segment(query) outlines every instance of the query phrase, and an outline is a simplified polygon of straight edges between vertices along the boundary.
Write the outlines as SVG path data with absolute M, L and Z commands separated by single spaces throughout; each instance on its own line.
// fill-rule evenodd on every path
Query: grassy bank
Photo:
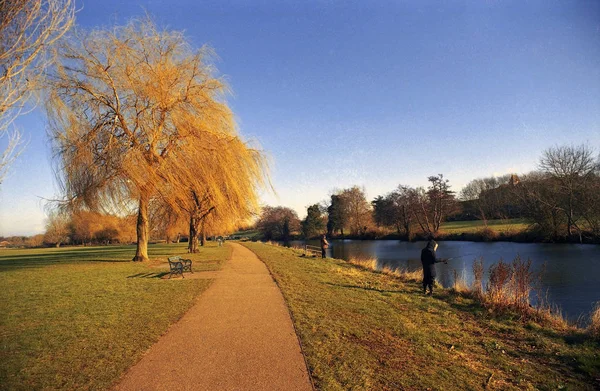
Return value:
M 444 290 L 439 290 L 431 297 L 421 295 L 419 283 L 406 282 L 392 275 L 370 271 L 339 260 L 302 257 L 292 250 L 258 243 L 244 243 L 266 263 L 281 288 L 292 313 L 315 384 L 319 390 L 478 390 L 486 388 L 500 390 L 554 390 L 559 389 L 592 390 L 600 386 L 600 347 L 598 343 L 581 334 L 549 329 L 532 322 L 525 324 L 508 316 L 500 318 L 492 316 L 475 300 Z
M 488 220 L 487 224 L 487 228 L 498 234 L 503 233 L 508 234 L 512 234 L 526 230 L 530 224 L 526 219 L 504 219 L 502 220 Z M 472 234 L 480 232 L 485 226 L 483 220 L 475 220 L 471 221 L 456 221 L 446 222 L 442 224 L 441 229 L 442 233 L 447 234 L 459 234 L 463 233 L 468 234 Z
M 147 349 L 191 306 L 198 295 L 208 287 L 211 281 L 196 279 L 161 279 L 168 269 L 166 256 L 186 253 L 186 244 L 171 245 L 151 245 L 148 252 L 152 261 L 146 264 L 128 262 L 135 253 L 135 246 L 87 247 L 56 249 L 16 250 L 0 251 L 0 301 L 3 307 L 0 316 L 0 389 L 13 390 L 53 389 L 75 390 L 106 389 L 112 385 L 126 369 L 136 362 Z M 221 263 L 229 257 L 231 249 L 211 244 L 192 256 L 195 271 L 219 269 Z

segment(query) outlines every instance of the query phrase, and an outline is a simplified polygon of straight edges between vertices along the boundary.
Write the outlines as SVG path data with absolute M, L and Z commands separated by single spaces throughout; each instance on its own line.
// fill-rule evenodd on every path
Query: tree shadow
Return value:
M 390 290 L 380 289 L 369 286 L 364 286 L 345 284 L 336 284 L 328 282 L 324 282 L 323 284 L 327 285 L 332 286 L 350 289 L 356 289 L 368 291 L 373 291 L 381 293 L 406 293 L 406 291 L 402 290 Z
M 107 247 L 103 248 L 80 248 L 48 249 L 29 252 L 25 254 L 14 254 L 6 252 L 0 253 L 0 272 L 5 271 L 27 268 L 36 268 L 59 264 L 70 264 L 96 262 L 117 263 L 130 262 L 134 254 L 134 249 L 129 250 L 122 247 L 114 248 Z
M 143 273 L 139 273 L 129 276 L 127 276 L 128 279 L 137 278 L 154 278 L 161 279 L 165 276 L 171 273 L 169 272 L 147 272 Z

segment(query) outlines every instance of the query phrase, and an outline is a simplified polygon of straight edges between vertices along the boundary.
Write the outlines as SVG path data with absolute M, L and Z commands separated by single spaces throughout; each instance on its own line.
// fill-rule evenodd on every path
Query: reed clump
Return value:
M 375 271 L 379 271 L 377 269 L 377 259 L 375 258 L 367 258 L 353 257 L 348 260 L 349 264 L 350 263 L 361 267 L 367 269 Z
M 483 283 L 484 271 L 483 258 L 479 258 L 474 260 L 472 269 L 473 273 L 473 282 L 471 288 L 472 293 L 477 297 L 481 298 L 483 294 Z
M 600 338 L 600 302 L 597 302 L 594 309 L 591 314 L 590 318 L 590 322 L 587 329 L 588 333 L 592 336 L 596 338 Z
M 455 268 L 453 271 L 453 283 L 452 290 L 457 293 L 469 293 L 471 290 L 466 281 L 464 274 L 459 274 L 457 270 Z
M 541 292 L 541 280 L 544 272 L 544 268 L 536 273 L 532 268 L 532 263 L 530 259 L 524 260 L 518 255 L 511 263 L 501 260 L 488 268 L 488 280 L 484 289 L 482 289 L 482 281 L 484 273 L 483 260 L 479 259 L 474 262 L 473 267 L 474 281 L 470 293 L 481 301 L 484 306 L 496 312 L 514 312 L 523 318 L 541 322 L 552 325 L 554 328 L 563 329 L 570 327 L 568 322 L 563 315 L 559 308 L 550 304 L 549 300 Z M 537 296 L 537 302 L 534 307 L 531 303 L 532 292 Z
M 510 264 L 502 260 L 490 266 L 488 273 L 488 281 L 482 295 L 481 294 L 484 304 L 497 310 L 513 309 L 525 314 L 531 308 L 530 299 L 530 295 L 532 290 L 537 284 L 541 276 L 533 272 L 531 266 L 531 260 L 524 261 L 519 255 Z M 474 263 L 474 267 L 481 278 L 482 263 Z
M 350 263 L 366 269 L 393 276 L 398 277 L 406 281 L 418 281 L 422 280 L 422 272 L 419 270 L 412 271 L 407 269 L 397 268 L 392 268 L 386 265 L 378 269 L 377 258 L 367 258 L 353 257 L 348 260 L 349 264 Z
M 382 269 L 383 273 L 401 278 L 405 281 L 409 281 L 418 282 L 422 280 L 422 270 L 411 270 L 400 268 L 391 268 L 387 266 Z

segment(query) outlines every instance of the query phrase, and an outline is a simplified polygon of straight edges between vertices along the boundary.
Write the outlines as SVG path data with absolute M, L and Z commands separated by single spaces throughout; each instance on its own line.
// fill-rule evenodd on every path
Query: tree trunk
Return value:
M 485 213 L 481 207 L 480 209 L 480 213 L 482 221 L 483 219 L 484 227 L 488 228 L 488 222 L 487 217 Z
M 190 217 L 189 233 L 188 252 L 191 253 L 196 253 L 199 251 L 198 248 L 198 223 L 197 218 L 193 217 Z
M 413 237 L 412 236 L 411 228 L 410 227 L 410 223 L 406 224 L 405 223 L 404 227 L 406 235 L 407 241 L 412 241 Z
M 136 253 L 132 261 L 148 261 L 148 250 L 149 230 L 148 207 L 149 202 L 147 196 L 141 196 L 139 202 L 138 216 L 137 223 L 137 242 Z
M 205 224 L 204 219 L 203 219 L 201 231 L 200 244 L 201 246 L 205 246 L 206 238 L 205 228 Z

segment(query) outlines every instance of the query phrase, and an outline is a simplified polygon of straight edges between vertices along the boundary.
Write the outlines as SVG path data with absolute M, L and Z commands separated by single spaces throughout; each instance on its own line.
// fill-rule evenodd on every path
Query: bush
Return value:
M 589 334 L 593 336 L 593 337 L 600 338 L 600 302 L 597 302 L 594 309 L 591 314 L 590 319 L 590 323 L 588 327 L 588 330 Z
M 477 233 L 481 238 L 482 240 L 486 242 L 490 241 L 494 241 L 498 239 L 498 233 L 492 229 L 488 227 L 485 227 L 477 231 Z

